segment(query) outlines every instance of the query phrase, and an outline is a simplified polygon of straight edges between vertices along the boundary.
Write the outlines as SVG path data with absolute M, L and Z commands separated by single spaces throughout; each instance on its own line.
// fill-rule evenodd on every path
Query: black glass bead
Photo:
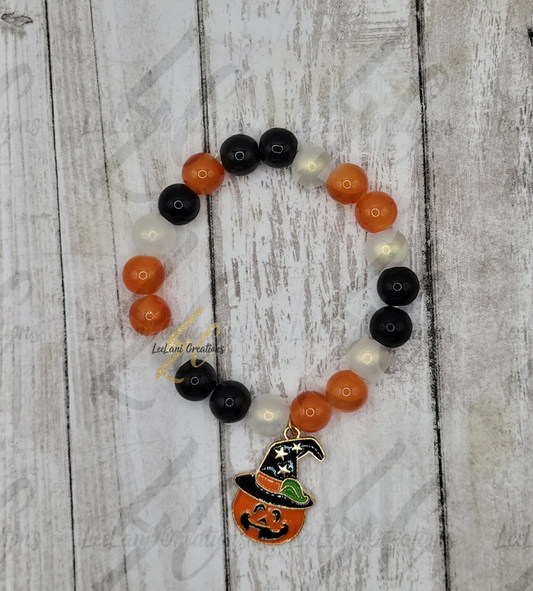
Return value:
M 247 388 L 242 384 L 236 381 L 229 380 L 219 383 L 215 388 L 210 398 L 209 403 L 210 408 L 214 416 L 220 421 L 224 423 L 231 423 L 239 421 L 245 417 L 251 405 L 251 395 Z
M 415 273 L 410 269 L 406 267 L 395 267 L 384 270 L 377 281 L 377 289 L 379 297 L 387 304 L 391 306 L 404 306 L 413 302 L 416 298 L 419 292 L 419 281 Z
M 198 401 L 206 399 L 213 391 L 216 385 L 216 374 L 214 368 L 207 362 L 202 363 L 202 360 L 198 359 L 196 361 L 197 368 L 193 366 L 191 360 L 188 361 L 179 368 L 175 375 L 175 379 L 183 379 L 183 381 L 175 384 L 176 389 L 183 398 L 193 401 Z
M 222 165 L 226 171 L 237 176 L 241 176 L 249 174 L 256 170 L 260 163 L 258 143 L 252 137 L 241 134 L 236 134 L 224 141 L 220 149 L 220 154 Z
M 396 348 L 406 343 L 410 338 L 412 331 L 412 323 L 410 317 L 405 311 L 394 307 L 388 306 L 382 308 L 375 312 L 370 321 L 370 332 L 372 337 L 378 342 L 384 346 L 390 348 Z
M 291 165 L 297 153 L 298 143 L 297 139 L 293 133 L 288 130 L 281 128 L 273 128 L 263 133 L 260 139 L 259 148 L 259 154 L 262 161 L 269 166 L 275 168 L 283 168 Z
M 159 211 L 162 216 L 174 225 L 184 225 L 195 219 L 199 212 L 200 208 L 200 200 L 197 194 L 184 184 L 174 184 L 165 188 L 162 192 L 159 198 L 158 205 Z

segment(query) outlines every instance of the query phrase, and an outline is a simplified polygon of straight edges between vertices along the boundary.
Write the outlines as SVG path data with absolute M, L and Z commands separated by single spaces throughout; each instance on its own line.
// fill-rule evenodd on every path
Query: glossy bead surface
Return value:
M 368 388 L 363 379 L 352 371 L 348 370 L 343 370 L 334 374 L 328 381 L 326 387 L 326 398 L 332 407 L 342 412 L 354 412 L 363 406 L 367 399 L 368 395 Z
M 136 256 L 129 259 L 126 263 L 123 270 L 123 281 L 127 289 L 135 294 L 142 295 L 152 294 L 158 291 L 161 287 L 164 281 L 165 273 L 163 265 L 157 258 L 148 256 Z
M 293 133 L 286 129 L 280 128 L 273 128 L 263 133 L 260 139 L 259 148 L 260 159 L 269 166 L 275 168 L 284 168 L 290 166 L 293 162 L 297 153 L 298 143 L 297 139 Z
M 236 134 L 224 141 L 220 149 L 220 155 L 222 164 L 225 170 L 230 173 L 237 176 L 241 176 L 249 174 L 256 170 L 260 163 L 258 143 L 252 137 L 241 134 Z
M 337 166 L 331 173 L 327 180 L 327 190 L 330 196 L 336 201 L 342 204 L 354 204 L 368 191 L 368 179 L 366 174 L 362 168 L 354 164 L 348 163 Z
M 390 359 L 390 353 L 383 345 L 365 335 L 361 338 L 353 342 L 348 348 L 345 359 L 348 368 L 368 382 L 376 380 L 382 376 L 389 367 Z
M 369 235 L 365 247 L 365 254 L 368 262 L 378 269 L 382 269 L 389 264 L 400 264 L 406 259 L 408 251 L 408 244 L 404 235 L 400 232 L 393 229 L 390 229 L 383 232 Z
M 135 223 L 132 229 L 132 239 L 135 247 L 144 254 L 150 255 L 161 256 L 166 254 L 171 250 L 174 245 L 176 237 L 176 232 L 174 226 L 169 222 L 157 214 L 147 214 L 138 219 Z
M 129 316 L 131 325 L 135 331 L 145 336 L 150 336 L 158 333 L 169 326 L 171 321 L 171 312 L 169 306 L 163 299 L 156 295 L 147 295 L 135 301 L 131 306 Z
M 412 331 L 412 323 L 408 314 L 404 310 L 394 307 L 388 306 L 380 309 L 372 316 L 370 323 L 370 332 L 372 337 L 382 345 L 389 348 L 396 348 L 406 343 L 410 338 Z
M 276 437 L 282 433 L 287 426 L 290 412 L 289 404 L 278 395 L 264 394 L 253 399 L 250 408 L 247 419 L 247 424 L 254 432 L 267 437 Z
M 332 408 L 325 396 L 315 391 L 306 391 L 299 394 L 293 401 L 291 405 L 290 412 L 292 422 L 299 430 L 307 432 L 315 432 L 321 430 L 329 423 L 331 416 Z
M 415 273 L 410 269 L 406 267 L 395 267 L 384 270 L 377 281 L 377 291 L 379 296 L 387 305 L 394 306 L 403 306 L 408 305 L 415 300 L 419 292 L 419 281 Z
M 218 384 L 211 395 L 209 402 L 210 409 L 214 416 L 220 421 L 224 423 L 232 423 L 241 420 L 246 416 L 251 404 L 251 397 L 247 388 L 242 384 L 236 381 L 228 380 Z
M 357 202 L 355 209 L 356 220 L 364 230 L 374 233 L 386 230 L 393 224 L 397 216 L 397 207 L 395 202 L 390 195 L 383 192 L 375 191 L 364 194 Z
M 219 188 L 223 182 L 224 178 L 224 168 L 214 157 L 206 153 L 197 153 L 188 158 L 184 164 L 182 171 L 182 177 L 184 182 L 192 191 L 198 195 L 207 195 L 211 194 Z
M 200 210 L 200 200 L 197 194 L 184 184 L 180 183 L 171 185 L 165 188 L 160 195 L 158 203 L 159 213 L 168 221 L 174 225 L 184 225 L 195 219 Z
M 292 171 L 295 178 L 299 183 L 306 187 L 318 187 L 324 184 L 327 180 L 334 167 L 333 157 L 320 146 L 306 146 L 299 150 L 292 164 Z
M 184 398 L 191 401 L 198 401 L 206 399 L 213 391 L 216 385 L 216 373 L 213 367 L 209 363 L 197 358 L 196 363 L 197 368 L 193 366 L 191 360 L 188 361 L 179 368 L 175 375 L 175 379 L 183 379 L 183 381 L 175 384 L 177 392 Z

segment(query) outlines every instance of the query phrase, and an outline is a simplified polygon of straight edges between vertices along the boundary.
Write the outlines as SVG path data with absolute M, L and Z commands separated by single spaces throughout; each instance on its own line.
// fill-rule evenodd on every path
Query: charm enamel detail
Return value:
M 285 439 L 272 444 L 265 455 L 258 470 L 254 473 L 238 474 L 234 480 L 239 489 L 233 504 L 233 515 L 237 526 L 243 534 L 252 540 L 266 544 L 279 544 L 290 541 L 299 533 L 304 522 L 306 509 L 314 505 L 314 498 L 304 490 L 298 479 L 298 461 L 309 453 L 321 462 L 325 459 L 325 452 L 315 438 L 297 436 L 294 440 L 287 437 L 288 428 L 285 432 Z M 298 431 L 292 426 L 291 431 Z

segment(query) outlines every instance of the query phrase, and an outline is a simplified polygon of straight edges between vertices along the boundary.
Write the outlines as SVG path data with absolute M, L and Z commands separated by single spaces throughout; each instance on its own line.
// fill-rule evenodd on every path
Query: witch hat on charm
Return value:
M 239 489 L 233 504 L 233 515 L 238 528 L 252 540 L 268 544 L 280 544 L 293 539 L 299 532 L 304 522 L 306 509 L 314 505 L 314 498 L 303 488 L 298 479 L 298 461 L 307 454 L 312 454 L 319 462 L 325 459 L 324 451 L 316 439 L 309 437 L 300 438 L 298 430 L 298 437 L 293 439 L 286 438 L 271 445 L 264 457 L 258 470 L 254 473 L 238 474 L 234 480 Z M 296 429 L 290 426 L 291 431 Z

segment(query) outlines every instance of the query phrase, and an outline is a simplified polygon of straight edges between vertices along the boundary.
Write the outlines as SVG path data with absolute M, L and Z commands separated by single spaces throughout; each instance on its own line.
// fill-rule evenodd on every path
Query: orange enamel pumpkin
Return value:
M 306 509 L 279 507 L 255 498 L 240 490 L 236 496 L 233 506 L 233 515 L 237 526 L 249 539 L 267 544 L 281 544 L 294 538 L 299 532 L 304 522 Z

